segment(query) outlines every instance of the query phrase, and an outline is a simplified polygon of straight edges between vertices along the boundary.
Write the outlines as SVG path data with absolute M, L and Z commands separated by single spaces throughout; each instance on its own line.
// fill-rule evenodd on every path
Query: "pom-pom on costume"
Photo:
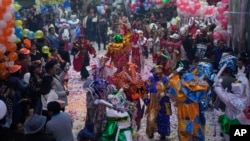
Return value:
M 135 114 L 136 117 L 133 118 L 136 122 L 137 129 L 139 129 L 141 120 L 142 119 L 143 111 L 141 111 L 141 106 L 140 99 L 142 95 L 146 92 L 146 89 L 144 85 L 144 81 L 142 80 L 141 76 L 136 70 L 136 65 L 130 62 L 125 66 L 123 71 L 114 75 L 112 78 L 114 84 L 118 89 L 123 88 L 126 95 L 128 101 L 133 102 L 136 106 L 137 110 Z
M 170 116 L 172 113 L 171 108 L 170 99 L 166 94 L 166 93 L 168 86 L 168 81 L 167 76 L 163 75 L 162 72 L 162 66 L 155 66 L 151 71 L 153 74 L 153 76 L 150 76 L 147 81 L 146 79 L 145 86 L 150 94 L 149 96 L 146 92 L 143 97 L 144 102 L 147 106 L 146 115 L 147 113 L 147 121 L 146 134 L 150 137 L 148 138 L 152 138 L 155 132 L 157 131 L 161 136 L 163 138 L 170 135 Z
M 108 94 L 112 94 L 115 89 L 114 86 L 110 85 L 109 85 L 107 81 L 103 79 L 97 79 L 94 81 L 87 81 L 83 84 L 83 88 L 87 90 L 86 99 L 86 105 L 87 109 L 86 120 L 85 124 L 87 129 L 84 129 L 95 135 L 96 139 L 97 139 L 101 138 L 102 132 L 104 129 L 106 118 L 106 107 L 103 105 L 99 105 L 95 104 L 95 100 L 98 99 L 107 100 Z
M 169 90 L 174 99 L 176 100 L 177 104 L 177 108 L 178 128 L 179 140 L 181 141 L 194 140 L 205 141 L 205 119 L 204 114 L 202 110 L 200 102 L 206 94 L 208 87 L 208 86 L 207 82 L 198 79 L 197 77 L 190 73 L 186 73 L 181 78 L 179 74 L 174 74 L 170 80 L 169 79 L 170 88 Z
M 113 66 L 117 68 L 117 73 L 121 72 L 123 69 L 123 68 L 129 60 L 129 54 L 131 47 L 130 43 L 131 39 L 131 35 L 130 32 L 127 32 L 126 35 L 122 36 L 123 35 L 118 34 L 114 36 L 114 42 L 113 42 L 108 45 L 108 49 L 104 57 L 107 62 L 110 58 L 110 66 Z
M 85 79 L 88 77 L 89 77 L 89 73 L 87 69 L 85 67 L 90 65 L 90 58 L 89 54 L 93 54 L 94 55 L 93 57 L 97 56 L 96 55 L 96 51 L 95 49 L 90 42 L 90 41 L 84 38 L 82 34 L 78 39 L 73 42 L 73 47 L 72 53 L 74 56 L 73 64 L 74 70 L 78 72 L 81 71 L 81 77 Z

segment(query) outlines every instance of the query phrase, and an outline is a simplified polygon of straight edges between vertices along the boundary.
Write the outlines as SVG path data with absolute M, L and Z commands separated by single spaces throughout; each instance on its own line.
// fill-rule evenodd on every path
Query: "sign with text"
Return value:
M 230 128 L 230 141 L 234 141 L 238 139 L 243 139 L 242 141 L 246 141 L 244 139 L 250 139 L 250 125 L 231 125 Z

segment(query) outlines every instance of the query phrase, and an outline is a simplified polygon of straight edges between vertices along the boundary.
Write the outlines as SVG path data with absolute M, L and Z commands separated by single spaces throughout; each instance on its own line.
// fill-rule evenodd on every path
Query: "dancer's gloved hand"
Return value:
M 221 86 L 221 84 L 223 81 L 223 79 L 219 77 L 215 77 L 213 86 Z

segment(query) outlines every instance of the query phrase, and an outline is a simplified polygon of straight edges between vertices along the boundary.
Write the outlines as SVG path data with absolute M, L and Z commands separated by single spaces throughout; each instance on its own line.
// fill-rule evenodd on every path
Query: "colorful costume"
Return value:
M 167 76 L 163 75 L 162 72 L 162 66 L 156 66 L 150 71 L 154 74 L 145 82 L 145 86 L 150 93 L 149 97 L 147 93 L 145 93 L 143 98 L 144 102 L 147 106 L 146 115 L 147 113 L 147 121 L 146 134 L 151 138 L 153 138 L 154 132 L 158 132 L 161 136 L 161 138 L 165 138 L 165 136 L 169 136 L 170 134 L 170 115 L 172 114 L 170 100 L 166 93 L 168 83 Z
M 89 40 L 85 39 L 81 36 L 73 43 L 74 48 L 73 48 L 72 52 L 74 56 L 73 64 L 74 70 L 78 72 L 81 71 L 81 77 L 85 79 L 89 77 L 89 73 L 87 69 L 85 67 L 90 65 L 90 58 L 89 54 L 93 54 L 95 58 L 96 54 L 96 51 L 94 47 L 90 44 Z
M 113 42 L 108 45 L 108 49 L 104 57 L 107 62 L 110 58 L 110 66 L 113 66 L 117 68 L 117 73 L 121 72 L 123 69 L 123 68 L 129 60 L 129 54 L 131 47 L 130 43 L 131 37 L 130 33 L 128 31 L 124 37 L 123 37 L 120 35 L 119 34 L 114 36 L 114 38 L 115 42 Z
M 87 113 L 86 116 L 85 129 L 93 134 L 97 140 L 100 140 L 105 123 L 106 119 L 106 113 L 105 108 L 106 110 L 106 106 L 102 105 L 97 105 L 95 104 L 95 100 L 98 99 L 107 100 L 108 94 L 112 94 L 114 90 L 114 87 L 110 85 L 103 79 L 98 79 L 94 81 L 86 81 L 84 84 L 83 88 L 87 89 L 86 100 Z
M 217 95 L 223 102 L 226 105 L 225 114 L 219 117 L 219 123 L 224 134 L 225 140 L 228 141 L 230 140 L 229 135 L 229 129 L 230 125 L 240 124 L 240 122 L 238 119 L 243 110 L 247 108 L 247 105 L 249 105 L 249 98 L 248 100 L 249 94 L 247 90 L 246 92 L 246 87 L 244 84 L 240 83 L 233 83 L 231 84 L 232 88 L 232 93 L 228 92 L 223 88 L 221 84 L 222 80 L 220 77 L 222 71 L 229 65 L 229 63 L 226 65 L 225 63 L 224 65 L 219 72 L 215 78 L 214 83 L 214 90 Z M 241 121 L 243 122 L 242 118 Z M 245 111 L 244 111 L 245 113 L 247 112 Z
M 136 65 L 132 63 L 128 63 L 124 70 L 125 71 L 119 72 L 121 73 L 115 74 L 112 78 L 114 84 L 118 89 L 123 88 L 126 95 L 127 100 L 134 103 L 136 105 L 137 111 L 135 114 L 135 117 L 132 118 L 135 119 L 137 128 L 137 130 L 139 130 L 143 112 L 141 109 L 141 105 L 140 100 L 141 96 L 146 92 L 146 87 L 145 89 L 144 83 L 139 73 L 136 71 L 135 70 L 137 66 Z
M 147 40 L 143 35 L 142 31 L 136 31 L 139 33 L 134 33 L 132 39 L 132 57 L 131 61 L 137 65 L 136 71 L 140 73 L 142 73 L 144 69 L 144 62 L 145 58 L 144 55 L 145 49 L 144 49 L 146 46 Z
M 187 73 L 182 76 L 182 80 L 178 74 L 173 75 L 171 79 L 170 80 L 170 94 L 173 96 L 177 103 L 177 108 L 178 128 L 179 140 L 182 141 L 188 141 L 192 140 L 197 141 L 205 141 L 205 119 L 202 107 L 200 103 L 202 102 L 200 102 L 206 94 L 208 87 L 208 85 L 206 81 L 200 80 L 192 74 L 191 73 Z
M 109 95 L 108 98 L 110 102 L 104 101 L 96 101 L 96 103 L 101 104 L 107 105 L 108 106 L 106 109 L 107 122 L 104 130 L 102 136 L 102 141 L 132 141 L 132 133 L 131 122 L 129 114 L 125 107 L 126 102 L 126 98 L 122 88 L 120 89 L 118 93 L 114 95 Z

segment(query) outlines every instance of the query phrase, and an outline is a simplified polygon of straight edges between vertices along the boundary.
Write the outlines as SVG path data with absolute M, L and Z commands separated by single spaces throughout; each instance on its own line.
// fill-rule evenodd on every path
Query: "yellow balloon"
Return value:
M 21 9 L 21 5 L 17 3 L 15 3 L 14 6 L 15 10 L 18 11 Z
M 21 41 L 20 37 L 19 39 L 18 37 L 16 40 L 16 43 L 20 43 Z
M 48 56 L 49 57 L 51 57 L 51 53 L 49 51 Z
M 23 36 L 25 37 L 29 36 L 28 35 L 29 30 L 28 29 L 24 29 L 22 32 Z
M 22 26 L 23 22 L 20 20 L 15 20 L 15 25 L 18 26 Z
M 38 29 L 35 33 L 35 38 L 38 39 L 43 38 L 44 34 L 43 31 L 39 30 Z

